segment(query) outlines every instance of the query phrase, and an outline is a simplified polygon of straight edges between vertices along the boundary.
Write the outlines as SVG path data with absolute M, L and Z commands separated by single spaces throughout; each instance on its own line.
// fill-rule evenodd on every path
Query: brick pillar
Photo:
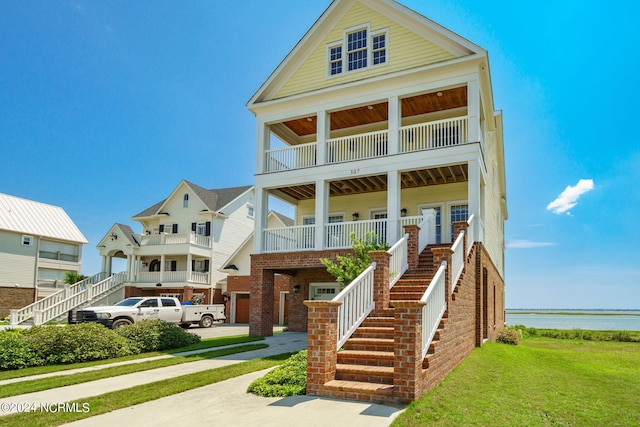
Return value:
M 419 263 L 419 234 L 420 228 L 416 225 L 408 225 L 403 227 L 405 232 L 408 236 L 408 259 L 407 259 L 409 270 L 417 267 Z
M 308 300 L 303 303 L 308 307 L 308 322 L 307 326 L 308 342 L 307 346 L 308 354 L 307 383 L 306 391 L 307 395 L 318 395 L 322 386 L 327 382 L 335 379 L 337 359 L 337 331 L 338 309 L 342 302 L 324 301 L 314 301 Z
M 188 302 L 191 301 L 192 297 L 193 297 L 194 289 L 192 286 L 186 286 L 182 289 L 184 290 L 183 295 L 183 300 L 184 302 Z
M 390 277 L 389 264 L 391 256 L 387 251 L 370 251 L 371 261 L 376 263 L 376 267 L 374 273 L 374 298 L 375 306 L 373 314 L 376 316 L 383 316 L 384 310 L 389 308 Z
M 418 301 L 394 301 L 394 397 L 403 402 L 410 402 L 420 397 L 423 388 L 421 383 L 422 365 L 422 308 L 426 303 Z
M 271 270 L 252 268 L 250 291 L 250 313 L 249 336 L 273 336 L 273 312 L 274 290 L 274 272 Z
M 442 262 L 445 261 L 447 262 L 447 267 L 445 275 L 446 277 L 445 281 L 445 285 L 447 300 L 448 304 L 450 300 L 451 286 L 452 277 L 451 279 L 451 259 L 453 251 L 450 247 L 436 247 L 431 249 L 433 256 L 433 262 L 436 269 L 439 268 Z

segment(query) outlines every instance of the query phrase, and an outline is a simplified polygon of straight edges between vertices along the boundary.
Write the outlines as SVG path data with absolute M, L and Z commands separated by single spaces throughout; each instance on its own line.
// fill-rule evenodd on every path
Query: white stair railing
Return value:
M 467 221 L 468 226 L 467 227 L 467 243 L 466 254 L 469 255 L 475 241 L 478 241 L 477 228 L 478 221 L 475 219 L 477 218 L 475 214 L 472 214 Z
M 389 262 L 390 281 L 389 286 L 391 289 L 408 268 L 408 241 L 409 235 L 405 234 L 402 238 L 387 251 L 391 256 Z
M 422 209 L 422 219 L 418 225 L 420 227 L 419 236 L 419 249 L 418 253 L 421 253 L 428 244 L 436 243 L 436 213 L 435 209 Z
M 426 357 L 430 345 L 433 339 L 444 314 L 446 310 L 446 292 L 445 284 L 447 263 L 443 262 L 438 269 L 435 275 L 425 293 L 419 301 L 427 303 L 422 307 L 422 360 Z
M 71 296 L 42 310 L 34 310 L 34 325 L 40 325 L 54 319 L 87 302 L 104 295 L 118 287 L 126 281 L 127 273 L 121 272 L 108 277 L 102 281 L 97 283 L 88 285 L 78 292 Z
M 62 289 L 32 304 L 26 306 L 20 309 L 10 311 L 10 325 L 14 326 L 33 318 L 35 311 L 42 311 L 82 291 L 88 286 L 99 282 L 103 280 L 108 276 L 104 271 L 95 275 L 85 279 L 72 285 L 66 286 Z
M 451 256 L 452 279 L 451 288 L 451 294 L 454 291 L 458 281 L 464 269 L 465 250 L 464 245 L 464 231 L 461 231 L 451 248 L 453 252 Z
M 336 296 L 332 301 L 337 302 L 342 302 L 338 309 L 337 340 L 337 349 L 340 349 L 342 346 L 374 308 L 374 277 L 375 263 L 374 262 Z

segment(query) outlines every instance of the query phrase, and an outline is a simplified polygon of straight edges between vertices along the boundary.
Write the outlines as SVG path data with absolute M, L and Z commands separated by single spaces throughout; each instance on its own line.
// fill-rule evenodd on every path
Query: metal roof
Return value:
M 66 213 L 61 207 L 50 205 L 0 193 L 0 230 L 4 230 L 31 235 L 44 237 L 80 243 L 88 243 L 85 237 Z

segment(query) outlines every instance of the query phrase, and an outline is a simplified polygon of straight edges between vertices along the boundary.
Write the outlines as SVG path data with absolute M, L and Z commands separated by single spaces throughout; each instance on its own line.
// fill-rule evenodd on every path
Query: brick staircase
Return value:
M 384 312 L 384 317 L 370 315 L 346 342 L 342 350 L 337 353 L 337 361 L 335 379 L 324 384 L 323 388 L 334 396 L 374 402 L 393 402 L 394 380 L 394 317 L 393 301 L 420 300 L 428 287 L 435 273 L 433 254 L 430 249 L 441 245 L 430 245 L 420 255 L 417 267 L 409 270 L 400 278 L 390 292 L 390 308 Z M 428 360 L 436 350 L 440 334 L 446 322 L 444 317 L 423 363 L 423 368 L 428 368 Z

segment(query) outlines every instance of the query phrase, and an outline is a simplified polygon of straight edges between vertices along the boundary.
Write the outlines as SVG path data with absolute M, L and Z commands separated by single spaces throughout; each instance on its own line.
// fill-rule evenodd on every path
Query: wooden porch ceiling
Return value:
M 465 86 L 401 99 L 402 117 L 407 117 L 467 106 L 467 88 Z M 376 104 L 368 105 L 330 113 L 330 127 L 332 131 L 357 126 L 380 122 L 388 120 L 388 102 L 384 102 Z M 317 120 L 316 115 L 283 122 L 283 124 L 299 136 L 312 135 L 316 133 Z
M 409 171 L 401 173 L 401 189 L 451 183 L 462 182 L 467 182 L 468 168 L 466 164 L 455 165 Z M 386 175 L 375 175 L 330 182 L 329 190 L 332 197 L 367 193 L 387 190 L 387 182 Z M 292 198 L 298 200 L 306 200 L 315 198 L 315 184 L 305 184 L 296 186 L 283 188 L 277 190 Z

